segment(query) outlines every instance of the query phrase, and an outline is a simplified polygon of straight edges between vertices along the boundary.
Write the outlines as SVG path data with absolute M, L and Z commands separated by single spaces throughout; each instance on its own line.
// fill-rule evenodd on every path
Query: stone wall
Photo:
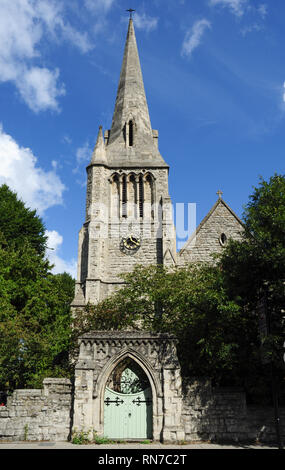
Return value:
M 228 387 L 224 388 L 212 388 L 210 381 L 193 379 L 184 384 L 184 396 L 182 418 L 185 431 L 185 441 L 206 440 L 217 442 L 243 442 L 276 443 L 276 434 L 274 418 L 274 411 L 273 407 L 252 406 L 247 406 L 245 393 L 241 389 Z M 285 409 L 280 407 L 281 426 L 283 441 L 285 440 Z
M 221 239 L 221 235 L 224 234 L 227 240 L 231 238 L 234 240 L 241 240 L 241 235 L 244 230 L 242 223 L 226 203 L 221 199 L 219 199 L 207 215 L 202 221 L 196 231 L 185 244 L 178 254 L 177 259 L 178 266 L 186 266 L 190 263 L 205 262 L 209 262 L 213 261 L 212 255 L 215 253 L 221 253 L 226 242 L 223 244 Z
M 180 390 L 180 379 L 177 369 L 171 370 L 166 369 L 163 374 L 164 390 L 164 411 L 165 429 L 162 437 L 165 442 L 180 440 L 191 441 L 233 442 L 276 444 L 276 434 L 273 407 L 247 406 L 244 392 L 240 389 L 234 388 L 212 388 L 210 380 L 192 379 L 183 384 L 183 403 L 179 393 L 173 394 L 173 390 Z M 70 380 L 66 379 L 45 379 L 41 390 L 15 390 L 12 395 L 8 397 L 7 406 L 0 407 L 0 440 L 17 441 L 21 440 L 34 441 L 66 441 L 70 438 L 73 421 L 73 410 L 72 387 Z M 74 417 L 78 428 L 93 429 L 92 415 L 89 411 L 88 392 L 87 388 L 87 395 L 83 395 L 83 389 L 78 390 L 87 401 L 83 402 L 80 416 Z M 285 442 L 285 408 L 280 408 L 281 429 L 283 442 Z M 84 370 L 87 386 L 88 380 L 86 373 L 90 373 L 90 385 L 94 383 L 93 371 Z M 181 420 L 181 428 L 176 420 L 178 416 Z M 154 438 L 159 441 L 159 432 Z M 158 414 L 162 412 L 162 407 L 159 407 Z M 85 422 L 89 415 L 90 422 Z M 91 393 L 91 402 L 94 397 Z M 158 415 L 157 420 L 161 421 Z
M 94 331 L 83 335 L 79 340 L 80 348 L 79 358 L 75 368 L 75 389 L 73 430 L 80 431 L 96 430 L 100 434 L 104 434 L 104 394 L 107 381 L 115 367 L 126 358 L 133 360 L 139 365 L 146 375 L 152 392 L 153 434 L 154 440 L 175 441 L 184 439 L 184 432 L 181 419 L 182 405 L 182 394 L 180 366 L 178 362 L 176 351 L 176 339 L 166 334 L 157 334 L 141 331 Z
M 0 408 L 0 439 L 16 441 L 18 440 L 39 441 L 43 440 L 50 441 L 64 441 L 68 440 L 70 433 L 72 401 L 72 387 L 69 379 L 62 379 L 46 378 L 43 382 L 43 389 L 24 390 L 15 390 L 12 395 L 8 397 L 7 405 Z

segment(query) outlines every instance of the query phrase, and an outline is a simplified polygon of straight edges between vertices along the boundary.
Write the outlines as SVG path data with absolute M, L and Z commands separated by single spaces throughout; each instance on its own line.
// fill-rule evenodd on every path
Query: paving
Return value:
M 137 450 L 135 449 L 144 450 L 179 450 L 179 451 L 183 450 L 201 449 L 205 450 L 230 449 L 234 450 L 239 449 L 243 450 L 245 449 L 254 450 L 275 449 L 279 450 L 277 446 L 261 445 L 222 444 L 206 443 L 195 443 L 179 445 L 168 445 L 160 443 L 142 444 L 144 443 L 124 443 L 104 444 L 100 445 L 96 444 L 83 444 L 77 445 L 70 442 L 30 442 L 23 441 L 19 442 L 0 442 L 0 451 L 3 449 L 49 449 L 62 449 L 79 450 L 83 449 L 112 450 Z

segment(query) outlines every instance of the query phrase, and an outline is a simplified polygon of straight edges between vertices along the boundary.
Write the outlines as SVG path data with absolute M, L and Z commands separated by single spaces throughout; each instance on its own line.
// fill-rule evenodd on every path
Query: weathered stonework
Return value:
M 210 381 L 205 379 L 193 378 L 183 382 L 182 390 L 179 370 L 174 363 L 171 354 L 168 363 L 158 367 L 160 346 L 156 343 L 140 337 L 140 341 L 131 339 L 119 340 L 128 345 L 129 354 L 136 358 L 140 355 L 130 351 L 141 350 L 140 364 L 143 364 L 143 355 L 148 352 L 151 356 L 153 385 L 158 391 L 155 396 L 157 403 L 154 415 L 154 431 L 153 438 L 158 441 L 172 442 L 184 440 L 186 442 L 198 441 L 276 444 L 276 434 L 273 407 L 247 406 L 244 393 L 241 389 L 225 388 L 212 388 Z M 74 408 L 72 386 L 68 379 L 45 379 L 42 390 L 16 390 L 8 399 L 7 405 L 0 407 L 0 440 L 11 441 L 27 440 L 34 441 L 68 441 L 71 436 L 71 430 L 98 430 L 103 434 L 103 416 L 100 417 L 100 390 L 99 376 L 107 377 L 115 362 L 109 362 L 114 351 L 114 343 L 101 336 L 92 344 L 94 337 L 85 338 L 82 348 L 82 358 L 76 373 L 77 387 Z M 284 442 L 285 436 L 285 408 L 280 408 L 281 434 Z M 90 350 L 97 357 L 96 366 L 90 356 Z M 105 366 L 96 368 L 102 359 Z M 150 367 L 147 360 L 144 367 Z M 108 362 L 111 367 L 105 367 Z M 123 349 L 120 356 L 124 355 Z
M 153 410 L 153 440 L 175 441 L 184 439 L 184 430 L 181 422 L 182 404 L 182 387 L 179 363 L 177 359 L 175 339 L 167 335 L 136 331 L 116 331 L 104 332 L 96 331 L 84 335 L 80 340 L 80 351 L 75 373 L 75 388 L 73 429 L 87 431 L 92 429 L 104 435 L 104 393 L 107 380 L 117 364 L 127 358 L 134 360 L 142 369 L 148 378 L 152 390 Z
M 176 239 L 168 186 L 168 166 L 159 153 L 158 142 L 158 131 L 152 129 L 147 105 L 132 19 L 130 21 L 111 129 L 103 132 L 100 126 L 96 144 L 87 172 L 87 187 L 85 220 L 78 238 L 78 268 L 73 309 L 80 309 L 88 303 L 97 303 L 122 286 L 121 273 L 131 272 L 137 263 L 145 266 L 156 264 L 184 266 L 190 263 L 213 261 L 211 254 L 221 252 L 229 238 L 240 240 L 243 229 L 241 221 L 220 197 L 180 252 L 176 254 Z M 70 438 L 72 431 L 94 431 L 104 435 L 104 394 L 107 382 L 115 368 L 126 360 L 134 361 L 146 376 L 151 390 L 152 404 L 152 440 L 167 442 L 207 440 L 214 441 L 276 442 L 272 408 L 247 406 L 243 390 L 212 388 L 210 380 L 182 378 L 176 352 L 176 340 L 172 336 L 139 331 L 94 331 L 82 336 L 79 341 L 79 356 L 75 366 L 75 379 L 74 388 L 68 379 L 45 379 L 41 390 L 16 390 L 8 399 L 7 406 L 0 406 L 0 440 L 43 440 L 64 441 Z M 121 248 L 122 237 L 133 234 L 141 241 L 139 249 L 127 255 Z M 285 439 L 285 409 L 281 409 L 282 435 Z
M 185 433 L 185 441 L 205 440 L 213 442 L 222 442 L 271 443 L 276 443 L 276 432 L 274 418 L 274 410 L 272 407 L 250 406 L 246 405 L 246 399 L 245 394 L 242 389 L 229 387 L 221 388 L 212 388 L 210 380 L 205 380 L 191 378 L 184 381 L 183 394 L 183 406 L 182 417 Z M 280 418 L 282 439 L 285 439 L 285 408 L 280 408 Z
M 41 441 L 39 440 L 66 441 L 70 437 L 72 409 L 72 386 L 69 379 L 62 379 L 46 378 L 43 383 L 43 389 L 19 390 L 15 390 L 12 395 L 8 397 L 7 405 L 0 407 L 0 439 L 16 441 L 20 440 Z
M 111 129 L 103 133 L 100 125 L 96 144 L 90 163 L 87 168 L 87 185 L 85 222 L 79 234 L 78 251 L 78 268 L 75 295 L 72 308 L 84 307 L 88 303 L 97 303 L 112 293 L 123 283 L 120 274 L 130 272 L 139 264 L 146 266 L 153 264 L 173 265 L 176 261 L 176 238 L 168 186 L 169 167 L 160 154 L 158 147 L 158 131 L 152 130 L 144 87 L 133 24 L 130 20 Z M 129 255 L 120 250 L 121 240 L 130 234 L 140 239 L 141 247 Z
M 228 240 L 231 238 L 234 240 L 240 240 L 244 231 L 242 222 L 240 220 L 228 205 L 220 197 L 213 207 L 201 223 L 195 232 L 186 243 L 184 247 L 180 251 L 177 256 L 177 262 L 178 266 L 184 266 L 190 263 L 205 262 L 213 262 L 213 257 L 211 256 L 215 253 L 221 253 Z M 223 242 L 222 234 L 226 237 Z

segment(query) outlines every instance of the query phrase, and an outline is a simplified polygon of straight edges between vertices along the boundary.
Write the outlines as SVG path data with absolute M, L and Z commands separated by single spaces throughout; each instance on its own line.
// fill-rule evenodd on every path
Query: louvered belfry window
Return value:
M 141 174 L 139 177 L 139 216 L 142 217 L 143 217 L 144 213 L 143 203 L 144 201 L 144 193 L 143 182 L 143 178 Z
M 124 175 L 122 179 L 122 217 L 127 217 L 127 185 L 126 176 Z

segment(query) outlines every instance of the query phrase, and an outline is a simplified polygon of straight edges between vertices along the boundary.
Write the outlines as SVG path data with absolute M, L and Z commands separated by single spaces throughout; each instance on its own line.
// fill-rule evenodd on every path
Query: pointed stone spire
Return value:
M 139 167 L 143 168 L 160 167 L 168 167 L 159 152 L 158 147 L 158 132 L 152 130 L 144 86 L 133 21 L 130 17 L 123 59 L 111 129 L 108 134 L 106 145 L 106 152 L 108 165 L 112 167 Z
M 113 117 L 109 143 L 113 142 L 119 138 L 123 138 L 122 131 L 124 127 L 130 120 L 134 123 L 137 138 L 141 135 L 147 135 L 152 139 L 152 131 L 141 69 L 133 22 L 134 21 L 130 18 L 121 71 L 116 101 Z
M 94 150 L 92 155 L 91 164 L 107 164 L 106 152 L 105 147 L 104 139 L 102 130 L 102 126 L 100 126 Z

